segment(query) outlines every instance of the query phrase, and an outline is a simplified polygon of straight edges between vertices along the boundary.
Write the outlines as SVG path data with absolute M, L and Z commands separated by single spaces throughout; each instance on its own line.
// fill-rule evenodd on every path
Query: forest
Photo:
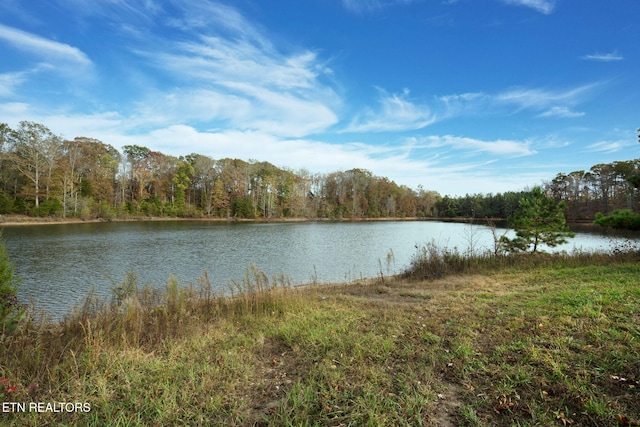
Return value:
M 147 216 L 242 218 L 305 218 L 314 219 L 439 217 L 508 218 L 530 191 L 465 195 L 461 197 L 444 196 L 420 187 L 413 189 L 359 168 L 323 174 L 278 167 L 268 162 L 225 158 L 217 159 L 194 153 L 176 157 L 136 145 L 126 145 L 120 151 L 107 143 L 88 137 L 79 137 L 69 140 L 55 134 L 43 124 L 22 120 L 15 130 L 0 122 L 0 214 L 108 219 Z M 620 209 L 639 210 L 640 159 L 593 165 L 589 170 L 560 173 L 543 185 L 548 195 L 566 204 L 566 216 L 569 221 L 593 220 L 597 213 L 607 214 Z
M 559 173 L 553 178 L 543 183 L 543 187 L 547 194 L 557 202 L 565 202 L 565 217 L 569 222 L 584 221 L 593 221 L 599 212 L 607 216 L 615 211 L 623 210 L 640 211 L 640 159 L 593 165 L 589 170 L 580 170 L 567 173 Z M 436 205 L 436 209 L 442 217 L 468 217 L 483 218 L 487 217 L 508 218 L 519 205 L 519 200 L 531 192 L 526 190 L 518 193 L 476 194 L 453 198 L 446 196 L 440 198 Z

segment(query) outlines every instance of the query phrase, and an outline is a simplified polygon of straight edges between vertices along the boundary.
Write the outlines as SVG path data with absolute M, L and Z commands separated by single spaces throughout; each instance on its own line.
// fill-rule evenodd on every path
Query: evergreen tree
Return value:
M 506 250 L 512 252 L 525 252 L 529 250 L 533 253 L 537 252 L 541 243 L 551 248 L 567 242 L 566 238 L 574 237 L 574 233 L 570 232 L 566 224 L 564 213 L 565 202 L 556 203 L 553 198 L 547 197 L 541 187 L 534 187 L 529 196 L 520 200 L 519 208 L 511 217 L 509 221 L 510 225 L 516 231 L 516 237 L 512 239 L 502 236 L 501 240 Z

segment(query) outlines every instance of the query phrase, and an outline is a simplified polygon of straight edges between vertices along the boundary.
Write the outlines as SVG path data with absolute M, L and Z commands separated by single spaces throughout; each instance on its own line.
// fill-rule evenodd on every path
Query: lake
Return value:
M 241 281 L 247 268 L 253 263 L 270 276 L 285 274 L 295 285 L 317 282 L 340 282 L 379 276 L 381 270 L 386 275 L 398 273 L 408 266 L 417 246 L 433 241 L 440 246 L 465 250 L 471 241 L 475 250 L 493 249 L 493 238 L 489 227 L 449 222 L 423 221 L 305 222 L 295 223 L 237 223 L 198 221 L 146 221 L 63 224 L 4 227 L 3 236 L 10 256 L 22 281 L 18 298 L 58 319 L 83 300 L 92 287 L 97 295 L 110 299 L 112 286 L 122 280 L 128 270 L 137 273 L 140 286 L 148 283 L 163 288 L 171 274 L 183 285 L 195 284 L 206 269 L 215 290 L 220 293 L 228 292 L 231 281 Z M 575 238 L 557 250 L 608 250 L 623 237 L 579 231 Z M 506 230 L 498 228 L 500 235 Z

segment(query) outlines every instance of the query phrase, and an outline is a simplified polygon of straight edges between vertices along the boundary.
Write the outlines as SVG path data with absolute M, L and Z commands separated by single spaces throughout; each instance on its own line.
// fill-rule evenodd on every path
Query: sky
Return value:
M 0 122 L 15 128 L 23 120 L 41 123 L 68 140 L 80 136 L 96 138 L 117 148 L 135 144 L 175 156 L 199 153 L 218 159 L 227 157 L 270 162 L 279 167 L 321 173 L 360 168 L 415 189 L 422 188 L 453 196 L 518 191 L 551 180 L 556 174 L 588 169 L 595 164 L 640 158 L 637 133 L 640 123 L 640 0 L 232 0 L 51 0 L 43 1 L 1 0 L 0 5 Z

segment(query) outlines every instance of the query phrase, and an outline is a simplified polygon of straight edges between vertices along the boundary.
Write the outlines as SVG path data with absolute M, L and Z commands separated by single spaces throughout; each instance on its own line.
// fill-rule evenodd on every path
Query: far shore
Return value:
M 68 224 L 96 223 L 107 222 L 136 222 L 159 221 L 202 221 L 224 223 L 284 223 L 307 222 L 363 222 L 386 221 L 428 221 L 451 222 L 473 222 L 477 224 L 481 224 L 489 222 L 498 223 L 506 221 L 505 218 L 432 217 L 391 217 L 369 218 L 306 218 L 302 217 L 290 218 L 238 218 L 230 217 L 226 218 L 214 217 L 152 217 L 142 216 L 105 219 L 106 218 L 89 218 L 85 219 L 69 217 L 32 217 L 24 215 L 0 215 L 0 227 Z M 568 225 L 593 225 L 592 220 L 578 220 L 576 221 L 568 221 Z
M 357 222 L 380 221 L 432 221 L 455 222 L 468 222 L 472 220 L 471 218 L 412 217 L 354 218 L 305 218 L 301 217 L 293 218 L 241 218 L 197 217 L 193 218 L 173 217 L 148 217 L 144 216 L 136 217 L 107 219 L 101 218 L 91 218 L 87 219 L 77 218 L 49 217 L 32 217 L 24 215 L 0 215 L 0 227 L 11 226 L 22 226 L 45 225 L 68 224 L 96 223 L 107 222 L 134 222 L 157 221 L 205 221 L 225 223 L 235 223 L 239 222 L 254 223 L 322 222 Z M 487 220 L 496 221 L 505 221 L 501 218 L 477 219 L 476 217 L 475 222 L 483 222 Z

